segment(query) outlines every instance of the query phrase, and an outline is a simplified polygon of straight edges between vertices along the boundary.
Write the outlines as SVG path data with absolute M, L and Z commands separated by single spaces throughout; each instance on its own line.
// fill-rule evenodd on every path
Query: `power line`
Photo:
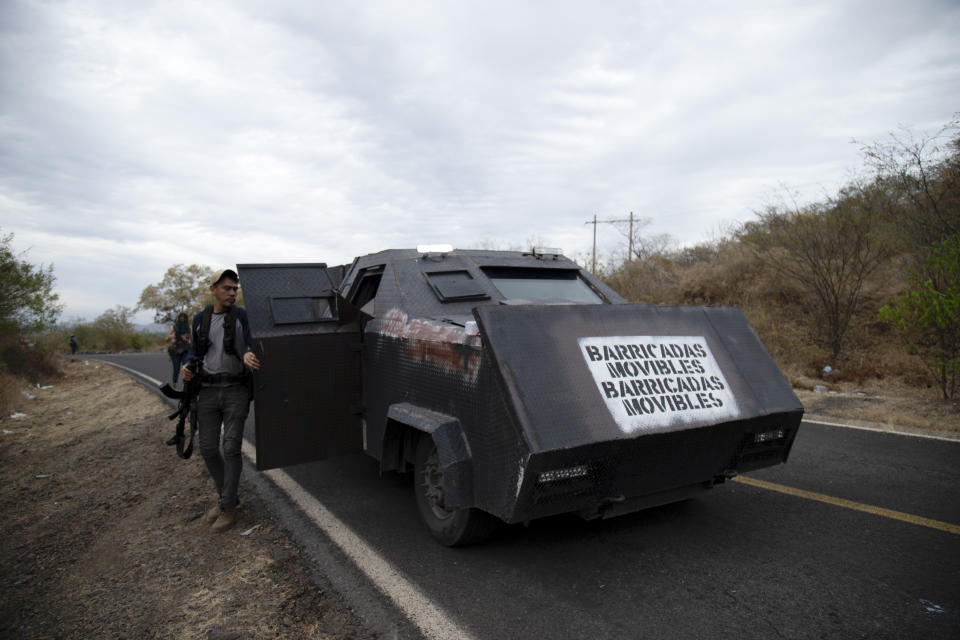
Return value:
M 592 264 L 591 272 L 596 272 L 596 252 L 597 230 L 597 224 L 609 224 L 629 222 L 629 236 L 628 234 L 629 248 L 628 253 L 629 259 L 633 259 L 633 233 L 634 213 L 631 211 L 628 219 L 620 219 L 598 220 L 595 214 L 592 221 L 587 221 L 583 224 L 593 224 L 593 241 Z

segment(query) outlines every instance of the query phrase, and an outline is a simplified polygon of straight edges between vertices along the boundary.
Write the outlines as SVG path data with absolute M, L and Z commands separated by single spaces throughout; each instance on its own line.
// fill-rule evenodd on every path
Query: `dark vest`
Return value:
M 237 320 L 239 313 L 235 305 L 225 312 L 223 328 L 223 345 L 225 353 L 238 357 L 235 346 L 235 337 Z M 198 343 L 195 347 L 196 355 L 202 360 L 209 348 L 210 344 L 209 334 L 213 310 L 213 305 L 204 308 L 201 315 L 198 331 Z

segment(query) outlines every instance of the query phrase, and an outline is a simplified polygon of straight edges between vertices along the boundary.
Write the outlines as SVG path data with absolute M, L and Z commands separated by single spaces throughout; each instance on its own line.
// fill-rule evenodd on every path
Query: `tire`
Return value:
M 446 546 L 462 546 L 481 542 L 489 538 L 497 527 L 497 519 L 490 515 L 476 508 L 446 508 L 443 503 L 443 470 L 439 463 L 439 459 L 434 441 L 429 435 L 423 435 L 418 440 L 415 456 L 414 492 L 419 514 L 433 537 Z

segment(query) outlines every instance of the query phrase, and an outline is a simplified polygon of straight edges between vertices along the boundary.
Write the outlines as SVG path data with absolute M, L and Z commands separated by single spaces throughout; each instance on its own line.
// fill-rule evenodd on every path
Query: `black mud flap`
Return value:
M 328 458 L 362 451 L 362 433 L 360 425 L 360 331 L 357 323 L 359 312 L 340 297 L 325 264 L 246 264 L 238 266 L 245 305 L 249 316 L 255 351 L 261 361 L 261 370 L 254 374 L 254 401 L 257 468 L 262 470 Z

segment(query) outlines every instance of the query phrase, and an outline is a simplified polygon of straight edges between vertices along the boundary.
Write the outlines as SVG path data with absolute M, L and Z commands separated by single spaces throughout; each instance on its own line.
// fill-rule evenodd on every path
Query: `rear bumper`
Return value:
M 802 411 L 678 432 L 645 435 L 633 438 L 592 444 L 565 450 L 532 453 L 517 480 L 516 500 L 505 521 L 518 522 L 563 513 L 576 512 L 587 518 L 610 517 L 687 498 L 743 472 L 786 462 L 802 417 Z

